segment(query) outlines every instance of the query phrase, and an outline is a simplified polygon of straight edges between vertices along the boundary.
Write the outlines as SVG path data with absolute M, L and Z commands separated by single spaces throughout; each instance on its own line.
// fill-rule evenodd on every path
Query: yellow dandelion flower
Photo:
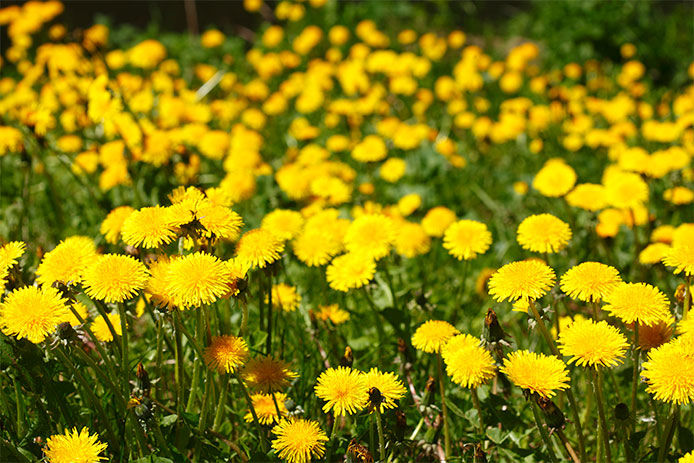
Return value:
M 562 277 L 560 282 L 560 286 L 563 291 L 572 298 L 587 302 L 599 302 L 622 281 L 617 270 L 611 266 L 596 262 L 584 262 L 569 269 Z
M 354 220 L 347 229 L 344 239 L 346 250 L 359 253 L 377 260 L 388 255 L 396 237 L 396 233 L 395 226 L 392 219 L 383 215 L 377 214 L 365 214 Z
M 367 389 L 376 388 L 380 393 L 383 398 L 383 402 L 379 405 L 379 411 L 383 412 L 387 409 L 397 408 L 397 401 L 405 395 L 406 390 L 401 380 L 394 374 L 390 372 L 380 372 L 377 368 L 373 368 L 364 374 Z
M 113 341 L 113 335 L 104 317 L 99 315 L 91 324 L 91 330 L 99 341 L 105 342 L 109 342 Z M 122 336 L 122 332 L 121 319 L 119 313 L 111 312 L 113 313 L 107 314 L 108 320 L 111 324 L 113 330 L 117 336 Z
M 135 210 L 135 209 L 129 206 L 121 206 L 112 210 L 103 221 L 100 227 L 100 233 L 104 235 L 106 242 L 112 244 L 117 244 L 120 238 L 123 225 L 125 221 Z
M 642 283 L 620 283 L 603 299 L 607 305 L 602 308 L 609 313 L 619 318 L 626 323 L 633 323 L 635 322 L 646 325 L 651 325 L 665 319 L 669 318 L 670 314 L 669 309 L 669 301 L 665 295 L 657 288 L 648 284 Z
M 678 463 L 694 463 L 694 451 L 693 451 L 691 452 L 690 452 L 681 457 L 678 461 Z
M 368 398 L 368 388 L 365 379 L 364 373 L 347 367 L 339 367 L 326 370 L 319 376 L 315 388 L 315 394 L 326 402 L 323 407 L 323 411 L 327 413 L 332 410 L 336 416 L 340 416 L 360 412 L 366 406 Z
M 321 266 L 327 264 L 333 256 L 340 252 L 342 248 L 342 242 L 335 235 L 317 227 L 308 227 L 298 235 L 292 243 L 293 251 L 299 260 L 308 266 Z
M 244 364 L 248 356 L 249 351 L 246 343 L 242 338 L 229 335 L 214 336 L 209 346 L 204 349 L 204 359 L 209 368 L 217 371 L 221 374 L 226 373 L 233 373 Z
M 600 184 L 593 184 L 587 183 L 577 185 L 571 192 L 566 195 L 566 200 L 569 205 L 593 212 L 606 208 L 608 204 L 605 198 L 605 187 Z
M 508 378 L 512 382 L 519 387 L 546 398 L 550 398 L 555 395 L 556 391 L 569 388 L 569 377 L 566 366 L 562 360 L 554 356 L 549 356 L 524 350 L 510 353 L 503 363 L 501 370 Z
M 64 240 L 52 250 L 45 254 L 36 271 L 37 276 L 36 281 L 40 284 L 47 286 L 51 285 L 57 281 L 68 285 L 82 282 L 82 273 L 97 258 L 96 248 L 92 239 L 82 236 L 73 236 Z
M 272 442 L 272 447 L 280 459 L 285 460 L 289 463 L 308 463 L 314 458 L 320 458 L 324 455 L 325 449 L 324 442 L 328 441 L 328 437 L 320 428 L 317 422 L 303 419 L 292 418 L 283 420 L 271 430 L 276 437 Z
M 367 284 L 374 276 L 376 268 L 376 264 L 372 258 L 358 253 L 351 252 L 335 258 L 326 269 L 326 277 L 330 287 L 335 290 L 344 292 L 354 288 L 359 288 Z
M 560 316 L 559 323 L 559 331 L 561 332 L 568 328 L 574 321 L 585 320 L 587 319 L 584 316 L 580 314 L 577 314 L 573 316 Z M 556 326 L 553 326 L 550 331 L 553 338 L 557 339 L 558 334 Z
M 495 272 L 491 277 L 488 284 L 490 294 L 498 301 L 508 300 L 514 302 L 520 299 L 537 299 L 543 296 L 554 285 L 555 279 L 555 275 L 553 270 L 543 262 L 536 260 L 526 260 L 507 264 Z
M 349 312 L 342 309 L 336 304 L 330 304 L 328 305 L 322 305 L 318 307 L 318 312 L 311 312 L 316 318 L 325 321 L 329 320 L 336 325 L 341 324 L 349 320 L 350 316 Z
M 284 241 L 273 233 L 267 230 L 261 228 L 248 231 L 241 238 L 237 245 L 236 252 L 236 257 L 242 262 L 244 262 L 253 267 L 264 268 L 269 264 L 279 259 L 284 249 Z
M 417 223 L 404 221 L 398 225 L 398 230 L 394 244 L 396 252 L 402 256 L 410 258 L 427 253 L 430 249 L 431 238 L 425 231 L 423 226 Z
M 579 366 L 595 367 L 600 366 L 613 367 L 620 363 L 629 344 L 625 336 L 616 328 L 610 325 L 605 321 L 596 322 L 592 320 L 576 320 L 560 332 L 558 339 L 559 348 L 562 354 L 571 357 L 569 363 L 575 362 Z
M 655 399 L 680 405 L 688 404 L 694 400 L 694 337 L 686 336 L 676 339 L 650 351 L 647 360 L 643 365 L 641 375 L 646 381 L 648 385 L 646 391 L 652 394 Z
M 271 394 L 264 394 L 260 393 L 251 395 L 251 400 L 259 422 L 263 425 L 270 425 L 281 422 L 279 421 L 288 415 L 288 411 L 286 407 L 287 396 L 283 393 L 276 393 L 274 400 Z M 244 415 L 244 420 L 248 423 L 253 422 L 253 416 L 250 410 Z M 282 415 L 278 417 L 277 412 L 277 407 Z M 278 407 L 274 404 L 276 399 Z
M 606 178 L 604 183 L 606 196 L 605 197 L 610 205 L 621 209 L 633 209 L 638 207 L 648 201 L 649 193 L 649 189 L 647 183 L 643 180 L 639 174 L 628 172 L 616 172 Z
M 694 244 L 678 242 L 666 252 L 662 260 L 664 264 L 670 267 L 674 267 L 673 273 L 676 274 L 683 272 L 688 276 L 694 275 Z
M 0 305 L 0 327 L 3 333 L 20 339 L 24 338 L 33 343 L 40 343 L 55 330 L 56 326 L 65 320 L 68 315 L 68 310 L 63 299 L 57 290 L 51 287 L 41 287 L 30 286 L 17 289 L 8 294 Z
M 86 294 L 93 298 L 107 302 L 122 302 L 133 297 L 139 291 L 145 287 L 148 279 L 148 272 L 145 266 L 131 256 L 112 254 L 106 254 L 97 258 L 83 273 L 83 284 Z
M 149 302 L 157 307 L 171 309 L 176 305 L 167 289 L 168 283 L 168 274 L 170 263 L 168 256 L 161 256 L 157 256 L 156 260 L 152 260 L 149 265 L 150 277 L 145 288 L 145 294 L 149 296 Z
M 195 253 L 173 259 L 167 266 L 166 281 L 166 293 L 176 306 L 185 309 L 214 303 L 219 298 L 226 295 L 233 280 L 229 268 L 218 257 L 202 252 Z
M 544 213 L 546 214 L 532 215 L 524 219 L 518 227 L 517 232 L 517 240 L 521 247 L 532 252 L 545 253 L 555 253 L 565 248 L 572 237 L 572 233 L 568 224 L 553 215 Z
M 447 374 L 451 377 L 452 381 L 461 386 L 467 388 L 475 388 L 485 383 L 496 375 L 496 369 L 494 360 L 489 352 L 481 346 L 481 340 L 468 334 L 462 334 L 452 337 L 442 350 L 442 357 L 446 365 Z
M 243 375 L 245 380 L 252 389 L 268 393 L 282 390 L 289 386 L 290 381 L 298 377 L 297 373 L 291 370 L 285 362 L 273 358 L 269 356 L 260 356 L 249 360 L 245 367 Z
M 180 221 L 172 210 L 166 207 L 156 206 L 152 207 L 146 207 L 131 213 L 124 221 L 121 230 L 122 239 L 125 244 L 136 247 L 155 248 L 169 243 L 176 239 L 179 226 L 187 221 Z
M 481 270 L 475 282 L 475 291 L 478 295 L 482 297 L 487 295 L 487 286 L 488 282 L 491 277 L 496 271 L 496 269 L 487 267 Z
M 298 308 L 301 301 L 301 297 L 298 293 L 296 287 L 284 283 L 280 283 L 272 286 L 272 302 L 273 308 L 280 309 L 286 312 L 293 312 Z M 265 298 L 267 304 L 267 295 Z
M 303 227 L 304 221 L 301 213 L 292 210 L 280 209 L 275 209 L 264 217 L 261 223 L 261 227 L 268 230 L 284 240 L 290 240 L 297 236 Z
M 457 220 L 455 213 L 451 210 L 443 206 L 438 206 L 429 210 L 421 221 L 422 226 L 427 234 L 433 237 L 439 237 L 443 236 L 445 231 Z
M 639 254 L 639 263 L 646 265 L 651 265 L 659 263 L 665 258 L 671 249 L 670 245 L 662 242 L 656 242 L 650 244 L 643 249 Z
M 0 273 L 9 269 L 17 264 L 19 259 L 24 253 L 26 249 L 25 243 L 18 241 L 14 241 L 6 244 L 0 248 Z
M 205 205 L 199 208 L 196 213 L 196 217 L 200 223 L 205 229 L 203 236 L 210 239 L 219 238 L 231 241 L 238 239 L 243 222 L 242 218 L 239 214 L 227 207 L 221 205 L 217 205 L 207 201 Z
M 417 349 L 427 353 L 438 353 L 453 336 L 460 333 L 454 326 L 447 322 L 438 320 L 429 320 L 418 327 L 412 337 L 412 345 Z
M 84 426 L 79 432 L 75 427 L 71 431 L 67 430 L 62 434 L 51 435 L 46 441 L 46 446 L 44 450 L 45 457 L 49 463 L 97 463 L 108 458 L 100 455 L 107 448 L 107 444 L 99 442 L 99 434 L 90 434 L 89 429 Z
M 453 256 L 459 260 L 468 260 L 476 258 L 478 254 L 484 254 L 489 248 L 492 242 L 492 236 L 485 224 L 474 220 L 461 220 L 450 225 L 445 231 L 443 245 L 449 252 Z
M 532 182 L 532 186 L 543 195 L 549 197 L 560 197 L 565 195 L 573 188 L 577 178 L 575 171 L 561 159 L 554 158 L 547 161 L 543 167 L 538 172 Z

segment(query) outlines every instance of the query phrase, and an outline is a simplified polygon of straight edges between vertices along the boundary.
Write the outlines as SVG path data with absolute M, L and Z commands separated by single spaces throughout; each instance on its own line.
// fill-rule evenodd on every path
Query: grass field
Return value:
M 426 3 L 244 0 L 243 7 L 254 22 L 223 31 L 212 24 L 200 24 L 200 34 L 166 30 L 166 15 L 146 29 L 109 22 L 108 13 L 87 28 L 68 23 L 81 3 L 31 2 L 0 8 L 2 46 L 0 100 L 0 462 L 350 462 L 694 462 L 694 323 L 690 285 L 694 268 L 694 62 L 691 5 L 614 2 L 538 2 L 501 21 L 480 2 Z

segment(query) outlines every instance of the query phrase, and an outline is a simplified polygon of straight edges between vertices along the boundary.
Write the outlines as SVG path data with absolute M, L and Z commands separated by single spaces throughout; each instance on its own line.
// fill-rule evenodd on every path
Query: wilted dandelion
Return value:
M 287 363 L 273 358 L 269 356 L 259 356 L 248 361 L 244 369 L 243 376 L 247 384 L 253 389 L 267 393 L 285 390 L 289 385 L 290 381 L 298 377 L 298 374 L 291 370 Z

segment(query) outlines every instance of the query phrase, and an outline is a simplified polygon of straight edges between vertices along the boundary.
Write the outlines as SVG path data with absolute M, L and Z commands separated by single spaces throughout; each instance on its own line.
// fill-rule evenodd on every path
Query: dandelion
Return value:
M 95 463 L 108 459 L 100 454 L 107 448 L 107 444 L 99 442 L 99 434 L 90 434 L 89 429 L 84 426 L 79 432 L 74 428 L 63 433 L 50 436 L 47 440 L 44 452 L 46 458 L 49 463 Z
M 495 272 L 491 277 L 488 284 L 490 294 L 498 301 L 502 301 L 507 299 L 514 302 L 520 299 L 537 299 L 541 297 L 554 285 L 555 277 L 554 271 L 543 262 L 536 260 L 526 260 L 507 264 Z
M 326 269 L 326 277 L 330 287 L 335 290 L 346 292 L 350 289 L 354 289 L 359 288 L 367 284 L 374 276 L 376 268 L 376 263 L 372 258 L 358 253 L 351 252 L 335 258 Z
M 447 322 L 436 320 L 431 320 L 424 323 L 418 327 L 412 337 L 412 345 L 417 349 L 427 353 L 438 353 L 449 340 L 451 338 L 460 333 L 455 327 Z
M 246 343 L 242 338 L 228 335 L 214 336 L 210 345 L 204 349 L 204 360 L 210 369 L 217 370 L 220 374 L 225 373 L 234 373 L 238 368 L 244 364 L 248 355 L 248 348 Z
M 215 256 L 201 252 L 195 253 L 176 258 L 168 264 L 166 272 L 166 287 L 165 292 L 175 305 L 182 308 L 198 307 L 207 304 L 211 304 L 229 292 L 229 287 L 233 281 L 229 268 Z
M 587 302 L 599 302 L 622 281 L 617 270 L 611 266 L 596 262 L 586 262 L 575 266 L 568 270 L 562 277 L 560 282 L 560 286 L 563 291 L 572 298 Z
M 669 302 L 666 296 L 657 288 L 648 284 L 642 283 L 619 283 L 603 300 L 608 304 L 602 308 L 612 315 L 617 317 L 626 323 L 637 323 L 645 325 L 651 325 L 669 317 Z
M 655 399 L 680 405 L 690 403 L 694 398 L 694 338 L 685 336 L 669 342 L 649 352 L 647 361 L 643 365 L 641 375 L 646 381 L 648 385 L 646 391 L 652 394 Z
M 5 334 L 26 339 L 33 343 L 40 343 L 55 330 L 56 326 L 67 319 L 68 311 L 65 302 L 56 289 L 49 287 L 42 287 L 30 286 L 17 289 L 8 294 L 0 305 L 0 327 Z
M 304 223 L 304 219 L 300 212 L 284 209 L 275 209 L 264 217 L 261 224 L 261 228 L 268 230 L 284 240 L 291 240 L 300 233 Z
M 272 303 L 274 308 L 281 309 L 286 312 L 293 312 L 298 308 L 301 301 L 301 297 L 298 293 L 296 287 L 283 283 L 273 285 L 272 292 Z M 266 304 L 268 301 L 266 296 L 266 298 Z
M 196 217 L 205 230 L 203 236 L 211 239 L 215 239 L 219 238 L 231 241 L 238 239 L 243 222 L 241 216 L 227 207 L 219 205 L 213 204 L 208 200 L 205 205 L 199 208 L 196 213 Z
M 97 257 L 96 248 L 92 239 L 82 236 L 75 236 L 67 238 L 63 241 L 51 251 L 45 254 L 36 271 L 37 276 L 36 281 L 40 284 L 48 286 L 57 281 L 68 285 L 81 283 L 84 270 L 93 263 Z
M 421 221 L 421 224 L 427 234 L 433 237 L 439 237 L 443 236 L 445 232 L 456 220 L 456 216 L 453 211 L 443 206 L 438 206 L 429 210 Z
M 91 323 L 91 330 L 98 341 L 105 342 L 110 342 L 114 340 L 113 335 L 106 321 L 103 316 L 99 316 Z M 114 331 L 117 336 L 122 336 L 122 332 L 121 319 L 118 313 L 112 312 L 114 313 L 107 314 L 109 321 Z
M 639 336 L 638 343 L 640 348 L 645 351 L 658 347 L 666 343 L 672 338 L 674 321 L 673 316 L 671 318 L 659 321 L 651 325 L 645 325 L 639 326 Z M 681 320 L 677 328 L 681 328 L 687 320 Z
M 172 242 L 177 236 L 177 227 L 186 222 L 186 220 L 179 220 L 176 215 L 170 208 L 158 206 L 146 207 L 131 213 L 124 221 L 121 230 L 122 239 L 125 244 L 136 247 L 155 248 Z
M 444 234 L 444 240 L 443 245 L 449 252 L 452 255 L 459 260 L 468 260 L 476 258 L 478 254 L 483 254 L 488 250 L 492 242 L 492 236 L 485 224 L 474 220 L 461 220 L 454 223 L 447 228 Z
M 285 362 L 273 358 L 269 356 L 261 356 L 250 360 L 245 366 L 243 375 L 244 379 L 251 388 L 267 393 L 284 390 L 289 385 L 290 381 L 298 377 L 298 374 L 291 370 Z
M 148 272 L 145 266 L 131 256 L 112 254 L 107 254 L 97 258 L 83 273 L 83 284 L 86 294 L 94 298 L 108 303 L 117 302 L 122 302 L 133 297 L 139 291 L 145 287 L 148 279 Z
M 391 247 L 395 241 L 396 236 L 396 232 L 393 220 L 381 214 L 367 214 L 359 217 L 353 221 L 348 228 L 344 238 L 345 245 L 348 251 L 360 253 L 366 257 L 370 257 L 376 260 L 386 256 L 390 251 Z
M 561 197 L 568 193 L 573 187 L 577 178 L 575 171 L 562 159 L 555 158 L 547 161 L 541 169 L 536 175 L 531 185 L 543 195 L 549 197 Z
M 315 388 L 315 394 L 326 402 L 323 407 L 323 411 L 326 413 L 332 410 L 335 415 L 339 416 L 356 413 L 365 408 L 368 398 L 368 387 L 366 383 L 364 373 L 347 367 L 339 367 L 326 370 L 319 376 Z
M 447 373 L 455 383 L 466 388 L 475 388 L 485 383 L 496 375 L 496 370 L 494 360 L 489 352 L 481 346 L 481 340 L 468 334 L 461 334 L 455 336 L 448 341 L 441 352 L 446 368 Z
M 341 251 L 342 247 L 341 238 L 318 227 L 307 227 L 304 231 L 299 234 L 294 240 L 292 244 L 293 252 L 299 260 L 309 267 L 326 265 L 334 255 Z
M 641 264 L 650 265 L 660 263 L 668 254 L 671 248 L 669 244 L 664 243 L 660 242 L 656 242 L 650 244 L 643 249 L 639 254 L 639 261 Z
M 673 274 L 677 274 L 684 272 L 687 277 L 691 277 L 694 272 L 694 247 L 688 243 L 684 243 L 678 242 L 663 255 L 662 262 L 666 265 L 674 268 Z
M 20 241 L 14 241 L 6 244 L 0 248 L 0 275 L 4 271 L 6 271 L 18 263 L 18 259 L 23 255 L 26 249 L 26 245 Z
M 554 253 L 564 249 L 572 237 L 572 233 L 569 225 L 551 214 L 541 214 L 537 215 L 531 215 L 522 221 L 517 230 L 517 241 L 523 248 L 531 251 L 541 253 Z
M 397 252 L 402 256 L 410 258 L 427 253 L 430 249 L 430 238 L 424 229 L 420 224 L 404 221 L 399 225 L 394 245 Z
M 274 395 L 274 400 L 272 394 L 264 394 L 260 393 L 251 395 L 251 402 L 261 425 L 271 425 L 278 422 L 289 414 L 285 403 L 287 399 L 286 394 L 278 393 Z M 250 410 L 244 416 L 244 420 L 248 423 L 253 422 L 253 416 Z M 277 413 L 277 407 L 282 415 L 280 417 Z M 277 406 L 275 405 L 276 400 Z
M 328 441 L 328 437 L 320 428 L 317 422 L 309 420 L 294 418 L 282 421 L 272 429 L 272 433 L 277 437 L 272 441 L 272 447 L 277 453 L 278 457 L 290 463 L 309 463 L 312 458 L 320 458 L 324 455 L 325 449 L 324 442 Z
M 550 398 L 555 395 L 556 391 L 569 388 L 569 377 L 566 366 L 562 360 L 554 356 L 549 356 L 524 350 L 510 353 L 503 363 L 501 370 L 514 384 L 521 388 L 537 394 L 545 398 Z
M 380 372 L 377 368 L 373 368 L 364 374 L 367 389 L 376 388 L 380 393 L 382 397 L 382 401 L 379 405 L 379 410 L 381 413 L 388 409 L 397 408 L 396 402 L 404 396 L 406 392 L 405 387 L 395 374 L 388 372 Z
M 267 230 L 261 228 L 252 230 L 245 233 L 241 238 L 236 249 L 236 258 L 252 267 L 264 268 L 269 264 L 279 259 L 284 249 L 284 241 L 273 233 Z
M 613 367 L 620 363 L 629 345 L 625 336 L 616 328 L 603 321 L 597 322 L 593 320 L 576 320 L 560 333 L 558 339 L 559 349 L 563 355 L 571 357 L 569 363 L 575 362 L 578 366 L 598 367 L 596 366 Z
M 350 319 L 350 313 L 342 309 L 336 304 L 330 304 L 328 305 L 324 305 L 318 306 L 318 310 L 314 312 L 312 310 L 312 314 L 317 319 L 325 321 L 330 320 L 334 325 L 338 325 L 343 323 Z
M 100 233 L 104 235 L 106 242 L 112 244 L 117 244 L 121 236 L 121 233 L 125 220 L 136 210 L 129 206 L 121 206 L 112 210 L 103 221 L 100 227 Z

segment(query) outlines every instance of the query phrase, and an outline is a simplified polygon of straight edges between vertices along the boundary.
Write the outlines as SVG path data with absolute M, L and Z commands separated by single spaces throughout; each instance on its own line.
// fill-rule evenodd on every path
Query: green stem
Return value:
M 121 345 L 122 363 L 124 387 L 124 397 L 128 398 L 130 394 L 130 383 L 129 378 L 130 374 L 128 345 L 127 324 L 126 308 L 124 303 L 119 303 L 118 307 L 120 315 L 121 331 L 122 331 L 121 340 Z
M 22 438 L 24 434 L 24 428 L 25 420 L 23 396 L 20 390 L 19 381 L 15 378 L 14 385 L 16 406 L 17 418 L 16 417 L 17 429 L 17 434 L 18 438 Z
M 474 407 L 477 411 L 479 423 L 478 429 L 480 434 L 483 435 L 485 434 L 485 427 L 483 418 L 482 411 L 476 387 L 471 388 L 471 394 Z
M 658 463 L 664 462 L 674 435 L 676 426 L 675 425 L 678 419 L 679 411 L 679 406 L 673 403 L 671 408 L 672 410 L 670 416 L 663 432 L 660 437 L 659 443 L 658 460 L 657 458 Z
M 268 273 L 267 292 L 268 303 L 267 318 L 267 327 L 266 350 L 266 355 L 271 355 L 272 349 L 272 319 L 274 308 L 273 309 L 272 292 L 272 275 Z
M 175 371 L 177 414 L 182 415 L 184 405 L 183 403 L 184 391 L 183 379 L 184 381 L 183 365 L 184 359 L 183 359 L 182 336 L 181 330 L 180 328 L 181 324 L 179 319 L 180 315 L 177 310 L 173 310 L 173 318 L 172 322 L 174 326 L 175 344 L 175 350 L 174 348 L 176 366 Z
M 379 442 L 379 450 L 380 458 L 381 462 L 386 462 L 386 458 L 385 441 L 383 428 L 381 414 L 380 409 L 379 411 L 380 406 L 375 407 L 375 412 L 377 427 Z
M 114 383 L 109 375 L 103 371 L 93 359 L 81 348 L 77 347 L 70 352 L 76 352 L 94 371 L 111 389 L 120 402 L 120 404 L 125 410 L 127 403 L 127 399 L 123 396 L 120 388 Z
M 602 376 L 602 372 L 599 370 L 591 370 L 593 388 L 595 393 L 600 424 L 600 432 L 603 445 L 608 463 L 612 463 L 612 456 L 609 441 L 607 423 L 604 405 L 604 397 Z
M 637 320 L 634 325 L 633 361 L 632 387 L 631 392 L 630 410 L 632 417 L 632 429 L 634 428 L 637 420 L 636 407 L 637 392 L 639 376 L 640 348 L 639 347 L 639 324 Z
M 281 421 L 282 417 L 282 415 L 281 410 L 275 395 L 274 391 L 270 392 L 275 408 L 277 415 L 277 422 Z
M 450 435 L 448 413 L 445 397 L 445 387 L 442 363 L 442 357 L 440 351 L 437 354 L 437 372 L 441 398 L 444 432 L 444 449 L 446 460 L 450 459 Z
M 572 417 L 576 427 L 579 445 L 579 451 L 582 461 L 586 461 L 585 446 L 585 442 L 577 405 L 571 389 L 567 389 L 563 392 L 568 398 L 572 412 Z M 539 313 L 534 300 L 529 299 L 529 306 L 536 321 L 537 326 L 553 354 L 561 359 L 562 357 Z
M 334 420 L 333 425 L 329 439 L 326 452 L 325 461 L 327 463 L 331 463 L 331 458 L 333 449 L 333 445 L 337 435 L 338 429 L 339 420 L 339 416 L 334 416 Z
M 262 450 L 263 450 L 263 454 L 267 452 L 268 448 L 267 440 L 259 421 L 256 412 L 249 394 L 247 389 L 240 376 L 237 371 L 232 374 L 236 379 L 242 391 L 250 411 L 253 418 L 254 423 L 258 432 Z
M 242 310 L 242 314 L 241 327 L 240 325 L 238 336 L 241 337 L 244 335 L 247 328 L 248 316 L 249 318 L 247 303 L 244 301 L 240 302 L 240 303 Z
M 201 356 L 197 355 L 194 360 L 193 365 L 193 369 L 191 391 L 188 397 L 186 412 L 192 413 L 195 402 L 198 395 L 199 385 L 199 377 L 201 373 Z M 196 316 L 195 339 L 202 339 L 202 308 L 198 308 Z
M 205 385 L 202 403 L 201 410 L 198 427 L 201 429 L 205 429 L 207 427 L 208 403 L 211 392 L 212 385 L 211 370 L 207 368 L 206 372 Z
M 550 439 L 549 435 L 543 424 L 537 409 L 538 407 L 534 400 L 531 400 L 533 413 L 536 424 L 539 430 L 544 444 L 546 448 L 551 461 L 554 463 L 558 463 L 557 457 L 554 453 Z
M 226 399 L 228 386 L 229 376 L 227 375 L 223 375 L 220 388 L 220 396 L 217 407 L 213 424 L 213 430 L 218 431 L 221 425 L 223 417 L 225 412 L 226 404 Z

